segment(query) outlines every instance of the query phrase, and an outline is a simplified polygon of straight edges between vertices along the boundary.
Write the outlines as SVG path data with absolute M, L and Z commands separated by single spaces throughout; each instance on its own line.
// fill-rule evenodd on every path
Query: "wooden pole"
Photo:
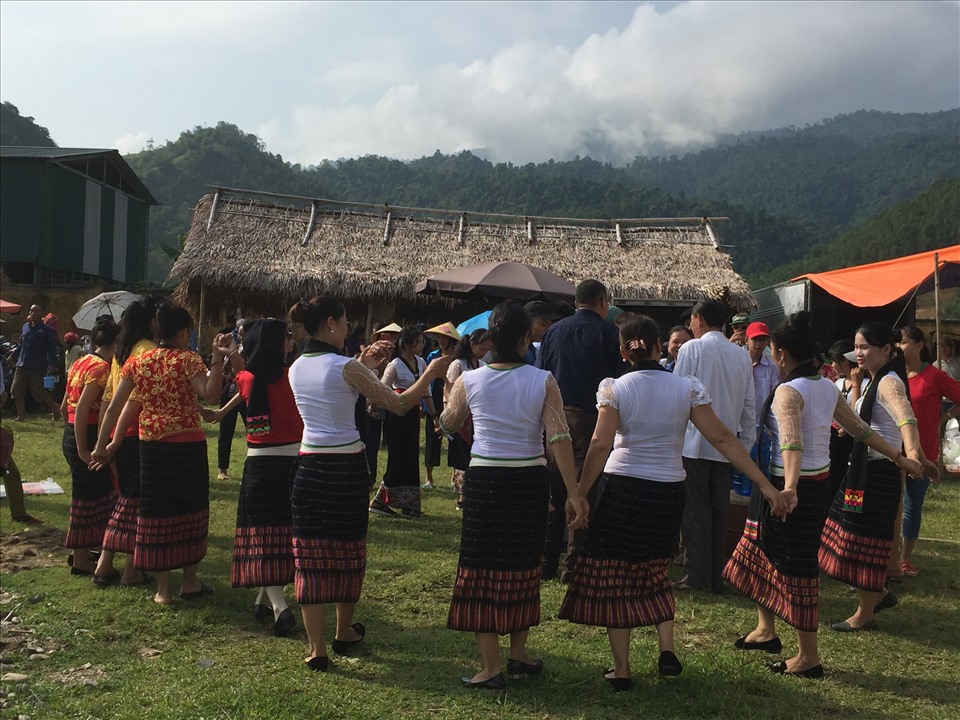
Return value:
M 203 338 L 203 332 L 205 308 L 205 294 L 204 287 L 201 282 L 200 289 L 199 314 L 197 325 L 197 350 L 202 356 L 204 347 Z
M 935 357 L 939 362 L 940 358 L 939 347 L 941 341 L 940 330 L 940 292 L 939 269 L 939 253 L 934 253 L 934 264 L 935 262 L 934 275 L 935 305 L 935 326 L 937 349 Z
M 368 303 L 366 316 L 365 335 L 366 339 L 369 341 L 372 332 L 373 316 L 373 303 L 371 299 Z

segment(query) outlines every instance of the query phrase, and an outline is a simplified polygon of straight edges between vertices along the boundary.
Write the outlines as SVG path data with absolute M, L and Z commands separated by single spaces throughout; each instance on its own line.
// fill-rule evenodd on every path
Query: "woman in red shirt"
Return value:
M 101 400 L 109 372 L 119 328 L 112 320 L 103 319 L 97 322 L 92 335 L 94 352 L 75 361 L 69 373 L 61 410 L 66 422 L 61 449 L 71 470 L 72 490 L 69 527 L 64 546 L 73 550 L 71 575 L 94 575 L 96 566 L 91 557 L 91 550 L 101 546 L 106 526 L 118 496 L 107 468 L 92 471 L 89 467 L 92 446 L 96 443 Z M 107 584 L 116 578 L 111 576 L 110 580 L 94 576 L 94 583 Z
M 960 413 L 960 384 L 945 373 L 932 365 L 929 351 L 926 347 L 924 333 L 915 326 L 900 327 L 900 340 L 898 346 L 904 354 L 911 401 L 916 419 L 923 454 L 932 461 L 937 462 L 940 456 L 940 424 Z M 923 501 L 931 479 L 927 477 L 917 478 L 907 477 L 903 505 L 902 545 L 899 568 L 902 574 L 911 577 L 918 575 L 918 570 L 912 563 L 912 553 L 916 545 L 920 529 Z M 941 400 L 944 396 L 955 404 L 941 419 Z
M 289 381 L 285 357 L 292 350 L 293 338 L 284 321 L 270 318 L 251 322 L 244 327 L 243 350 L 246 357 L 246 369 L 236 374 L 237 394 L 224 407 L 212 414 L 212 421 L 218 421 L 243 401 L 247 405 L 246 419 L 248 451 L 244 466 L 237 512 L 237 525 L 233 548 L 232 586 L 260 589 L 252 610 L 258 619 L 274 618 L 274 635 L 286 636 L 295 628 L 296 621 L 284 597 L 283 586 L 294 581 L 294 561 L 292 541 L 291 480 L 303 433 L 303 425 Z
M 159 347 L 127 360 L 121 372 L 121 378 L 104 418 L 94 457 L 95 463 L 108 463 L 123 441 L 127 426 L 121 413 L 129 398 L 131 420 L 139 409 L 141 476 L 141 495 L 133 562 L 140 570 L 157 571 L 157 588 L 154 603 L 172 605 L 170 570 L 183 567 L 183 578 L 179 598 L 186 600 L 211 594 L 213 589 L 197 579 L 198 562 L 206 555 L 209 517 L 209 478 L 205 435 L 201 429 L 197 398 L 198 394 L 207 402 L 217 402 L 221 388 L 222 358 L 236 356 L 236 346 L 229 334 L 216 336 L 212 349 L 212 364 L 209 372 L 198 354 L 188 350 L 193 322 L 185 308 L 162 305 L 157 312 Z M 117 424 L 113 441 L 107 445 L 109 430 Z M 130 397 L 135 390 L 136 400 Z

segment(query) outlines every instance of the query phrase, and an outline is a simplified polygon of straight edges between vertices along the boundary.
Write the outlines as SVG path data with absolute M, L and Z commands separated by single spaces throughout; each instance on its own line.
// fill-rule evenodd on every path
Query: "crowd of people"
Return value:
M 869 322 L 822 354 L 808 313 L 797 313 L 775 330 L 707 299 L 665 332 L 645 315 L 611 312 L 609 294 L 601 282 L 587 279 L 576 288 L 576 308 L 542 302 L 499 304 L 485 327 L 460 336 L 453 324 L 378 327 L 364 346 L 335 297 L 296 302 L 285 319 L 244 320 L 213 338 L 209 367 L 190 346 L 193 323 L 188 312 L 149 296 L 130 305 L 120 323 L 100 317 L 91 335 L 92 352 L 72 358 L 60 412 L 66 421 L 62 447 L 73 479 L 69 529 L 70 571 L 103 586 L 155 585 L 154 602 L 165 605 L 214 593 L 198 572 L 209 542 L 209 471 L 203 422 L 219 423 L 243 407 L 247 446 L 239 493 L 230 584 L 257 590 L 253 616 L 272 621 L 275 635 L 287 636 L 298 626 L 283 589 L 291 583 L 308 639 L 307 669 L 330 670 L 329 648 L 344 656 L 365 638 L 367 627 L 354 616 L 363 593 L 370 515 L 423 519 L 422 490 L 433 488 L 444 439 L 462 521 L 460 551 L 446 627 L 475 635 L 481 668 L 461 681 L 466 687 L 495 689 L 542 672 L 545 664 L 528 650 L 529 630 L 540 623 L 540 583 L 556 577 L 568 585 L 559 618 L 607 629 L 613 663 L 602 675 L 614 691 L 631 690 L 630 638 L 632 629 L 652 625 L 658 634 L 658 674 L 673 677 L 684 671 L 674 643 L 675 593 L 693 590 L 720 594 L 725 582 L 757 604 L 757 625 L 735 641 L 736 649 L 791 655 L 770 665 L 771 671 L 809 679 L 824 676 L 817 644 L 820 573 L 857 589 L 858 607 L 831 629 L 848 634 L 875 627 L 874 615 L 898 603 L 888 579 L 920 573 L 913 560 L 926 488 L 937 479 L 941 421 L 960 413 L 960 383 L 931 362 L 922 331 Z M 731 557 L 727 549 L 731 489 L 751 496 L 746 524 Z M 31 307 L 25 352 L 36 366 L 53 358 Z M 784 653 L 777 619 L 796 631 L 797 653 Z M 375 466 L 383 435 L 388 463 L 381 478 Z M 324 604 L 335 604 L 335 629 L 324 629 Z M 499 636 L 510 636 L 506 674 L 501 664 Z M 667 571 L 680 553 L 684 574 L 672 583 Z M 32 366 L 14 387 L 34 391 Z M 420 441 L 424 439 L 426 480 L 421 488 Z M 122 571 L 115 568 L 116 554 L 128 556 Z M 177 593 L 171 572 L 182 570 Z

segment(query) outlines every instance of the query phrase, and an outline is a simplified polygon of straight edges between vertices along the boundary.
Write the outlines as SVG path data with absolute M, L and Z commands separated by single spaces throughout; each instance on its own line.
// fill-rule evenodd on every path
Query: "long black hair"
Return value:
M 400 333 L 394 346 L 392 357 L 395 359 L 400 357 L 401 352 L 412 347 L 416 344 L 416 340 L 424 334 L 418 325 L 405 326 Z
M 342 303 L 332 296 L 320 296 L 310 299 L 301 299 L 290 308 L 288 316 L 292 322 L 302 324 L 306 332 L 312 336 L 329 317 L 338 320 L 344 316 L 345 309 Z
M 156 340 L 153 322 L 156 318 L 158 306 L 162 304 L 162 300 L 154 295 L 149 295 L 139 300 L 131 303 L 122 316 L 120 333 L 118 337 L 115 358 L 117 362 L 121 367 L 128 358 L 134 346 L 142 340 Z
M 488 339 L 488 331 L 484 329 L 479 328 L 461 337 L 457 344 L 453 354 L 454 360 L 466 360 L 471 367 L 475 366 L 476 360 L 473 354 L 473 346 L 481 343 Z
M 514 302 L 504 302 L 494 308 L 489 319 L 489 329 L 487 337 L 493 344 L 493 355 L 492 362 L 507 363 L 522 363 L 523 359 L 517 351 L 517 347 L 530 331 L 532 326 L 531 318 L 522 305 Z
M 812 317 L 808 311 L 800 311 L 793 314 L 771 334 L 771 341 L 778 349 L 787 351 L 794 361 L 800 364 L 811 361 L 817 356 L 819 351 L 818 342 L 811 325 Z
M 909 399 L 909 385 L 906 368 L 905 359 L 902 352 L 897 345 L 900 335 L 893 330 L 891 326 L 879 321 L 872 321 L 862 324 L 857 331 L 871 346 L 883 348 L 886 344 L 891 346 L 891 353 L 887 367 L 898 375 L 904 384 Z M 875 380 L 878 384 L 883 376 L 882 367 Z
M 921 343 L 923 346 L 920 351 L 920 361 L 928 363 L 932 362 L 932 356 L 930 350 L 926 344 L 926 338 L 924 332 L 917 327 L 909 325 L 900 327 L 898 331 L 902 337 L 906 337 L 915 342 Z

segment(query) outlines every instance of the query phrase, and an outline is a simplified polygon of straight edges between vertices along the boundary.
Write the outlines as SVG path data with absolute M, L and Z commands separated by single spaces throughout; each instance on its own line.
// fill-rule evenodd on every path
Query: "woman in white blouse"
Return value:
M 481 360 L 490 350 L 492 344 L 485 329 L 478 329 L 460 339 L 454 353 L 454 359 L 447 371 L 445 380 L 444 397 L 448 397 L 457 379 L 464 373 L 478 368 L 484 364 Z M 456 508 L 462 511 L 463 487 L 464 475 L 469 465 L 473 432 L 471 419 L 468 417 L 457 433 L 452 436 L 448 458 L 448 463 L 452 469 L 451 484 L 457 496 Z
M 387 466 L 380 487 L 369 505 L 369 511 L 374 514 L 395 516 L 398 509 L 405 517 L 422 518 L 420 482 L 420 421 L 419 402 L 425 403 L 429 415 L 436 415 L 429 388 L 405 414 L 389 415 L 386 420 L 388 452 Z M 387 365 L 383 374 L 383 383 L 389 386 L 397 393 L 404 392 L 418 382 L 425 370 L 426 364 L 421 355 L 424 343 L 423 333 L 416 327 L 411 326 L 403 329 L 398 338 L 393 358 Z
M 903 457 L 853 411 L 836 385 L 821 377 L 813 360 L 818 349 L 809 313 L 803 312 L 792 315 L 772 336 L 772 357 L 784 377 L 769 408 L 763 408 L 760 419 L 772 440 L 770 475 L 774 487 L 795 490 L 799 504 L 784 522 L 771 519 L 758 499 L 753 497 L 743 535 L 724 571 L 724 578 L 758 605 L 758 627 L 735 642 L 737 649 L 780 653 L 783 647 L 775 627 L 775 617 L 779 617 L 796 630 L 799 652 L 795 657 L 770 664 L 772 672 L 807 678 L 821 678 L 824 672 L 819 657 L 817 640 L 819 585 L 818 553 L 821 533 L 832 493 L 830 478 L 831 422 L 835 420 L 849 436 L 878 450 L 906 470 L 919 471 L 919 465 Z
M 683 667 L 674 653 L 673 633 L 675 601 L 666 570 L 677 550 L 686 489 L 681 453 L 688 421 L 693 422 L 707 440 L 755 483 L 771 505 L 773 514 L 785 516 L 796 497 L 788 493 L 780 494 L 757 468 L 735 435 L 720 422 L 710 407 L 710 398 L 697 378 L 669 373 L 660 366 L 661 344 L 658 325 L 647 316 L 627 314 L 618 319 L 622 357 L 633 365 L 621 378 L 603 380 L 598 391 L 599 418 L 584 464 L 577 495 L 582 501 L 603 471 L 604 479 L 592 514 L 588 537 L 576 566 L 559 616 L 576 623 L 606 627 L 615 665 L 604 674 L 614 691 L 631 690 L 629 651 L 631 628 L 656 624 L 659 643 L 659 674 L 679 675 Z
M 310 647 L 305 661 L 310 670 L 327 671 L 328 661 L 323 632 L 323 604 L 336 602 L 336 630 L 331 648 L 341 656 L 362 640 L 366 627 L 352 621 L 365 574 L 368 480 L 366 457 L 355 420 L 355 405 L 360 394 L 397 416 L 415 408 L 432 380 L 444 374 L 449 360 L 439 358 L 421 372 L 418 380 L 400 394 L 381 382 L 371 370 L 386 360 L 392 345 L 382 340 L 366 348 L 357 360 L 343 355 L 343 347 L 349 328 L 343 305 L 333 297 L 321 297 L 298 302 L 290 311 L 290 320 L 301 323 L 309 336 L 302 355 L 290 366 L 289 381 L 305 428 L 291 493 L 296 598 L 300 605 Z
M 869 451 L 861 442 L 852 451 L 848 472 L 833 500 L 822 534 L 818 565 L 826 575 L 857 588 L 859 602 L 856 612 L 847 619 L 831 624 L 832 629 L 841 632 L 854 632 L 874 627 L 874 613 L 897 605 L 898 599 L 886 587 L 887 568 L 893 545 L 893 533 L 902 491 L 901 468 L 873 449 Z M 879 322 L 867 322 L 855 334 L 855 354 L 858 366 L 870 373 L 871 381 L 857 402 L 856 409 L 861 418 L 889 444 L 898 450 L 902 446 L 907 457 L 920 463 L 930 478 L 939 477 L 938 467 L 923 456 L 915 418 L 908 394 L 905 361 L 897 345 L 900 336 L 889 326 Z
M 539 623 L 540 562 L 543 549 L 549 496 L 543 434 L 555 458 L 568 492 L 566 511 L 571 529 L 582 526 L 587 516 L 586 500 L 576 496 L 576 476 L 572 448 L 559 389 L 552 374 L 523 363 L 530 340 L 531 319 L 522 306 L 507 302 L 494 308 L 489 321 L 494 354 L 490 364 L 462 375 L 455 383 L 440 419 L 441 429 L 449 433 L 455 432 L 472 412 L 474 431 L 470 465 L 465 475 L 461 545 L 458 568 L 448 620 L 449 629 L 474 632 L 482 661 L 480 672 L 460 679 L 466 686 L 502 690 L 506 685 L 500 666 L 498 635 L 511 635 L 507 674 L 515 680 L 542 671 L 543 660 L 533 660 L 525 651 L 529 628 Z

